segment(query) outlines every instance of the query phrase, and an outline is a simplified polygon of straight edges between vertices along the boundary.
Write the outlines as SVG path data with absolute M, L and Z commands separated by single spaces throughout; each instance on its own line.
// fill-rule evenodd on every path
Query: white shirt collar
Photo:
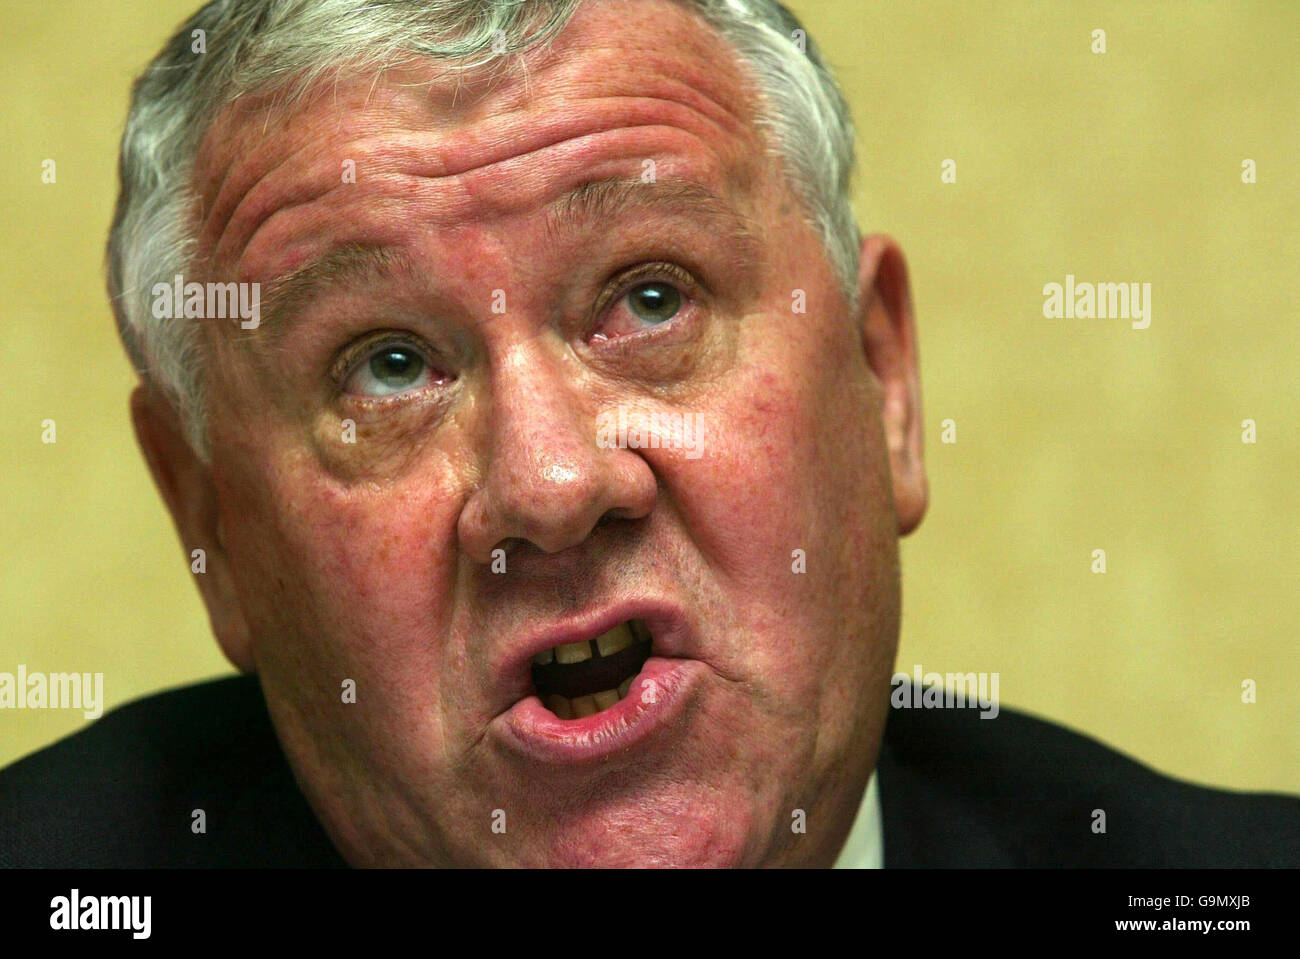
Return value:
M 837 869 L 878 869 L 883 867 L 883 827 L 877 776 L 873 770 L 846 842 L 832 868 Z

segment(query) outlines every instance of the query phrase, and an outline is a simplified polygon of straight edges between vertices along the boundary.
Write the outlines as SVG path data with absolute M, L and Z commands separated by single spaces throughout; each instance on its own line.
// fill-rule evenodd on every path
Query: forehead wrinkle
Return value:
M 658 133 L 660 151 L 674 156 L 681 151 L 670 140 L 687 134 L 677 128 L 664 126 L 609 130 L 594 136 L 563 141 L 533 154 L 512 157 L 456 175 L 434 176 L 411 173 L 388 161 L 384 173 L 377 168 L 362 182 L 353 184 L 323 183 L 319 189 L 303 189 L 297 198 L 272 206 L 245 243 L 242 253 L 235 258 L 236 230 L 232 227 L 212 257 L 213 264 L 235 259 L 237 279 L 250 280 L 261 272 L 268 250 L 272 257 L 289 258 L 299 241 L 328 238 L 329 234 L 362 227 L 362 223 L 391 232 L 415 210 L 426 226 L 473 222 L 526 210 L 545 201 L 546 181 L 574 181 L 584 168 L 628 160 L 630 152 L 625 142 L 616 147 L 606 147 L 609 138 L 632 139 L 640 129 Z M 388 216 L 389 210 L 399 211 L 402 217 Z M 514 168 L 522 165 L 524 169 L 517 175 Z
M 324 177 L 308 176 L 288 176 L 279 197 L 268 197 L 259 189 L 303 154 L 312 149 L 311 145 L 305 145 L 297 150 L 263 167 L 256 165 L 250 167 L 246 176 L 232 178 L 228 172 L 202 226 L 200 237 L 200 251 L 210 251 L 210 257 L 214 262 L 218 261 L 224 250 L 236 237 L 230 235 L 230 229 L 241 211 L 246 214 L 260 201 L 265 211 L 261 217 L 254 216 L 258 225 L 278 207 L 310 202 L 329 192 L 332 186 Z
M 258 186 L 305 154 L 315 157 L 320 153 L 319 143 L 310 140 L 286 152 L 264 150 L 268 127 L 275 122 L 272 139 L 283 134 L 306 109 L 303 104 L 291 112 L 284 112 L 275 91 L 245 96 L 229 104 L 217 116 L 204 134 L 197 152 L 193 175 L 196 192 L 203 202 L 200 241 L 209 241 L 204 248 L 215 252 L 229 223 L 241 205 Z M 212 153 L 229 158 L 225 163 L 218 163 Z M 338 121 L 340 128 L 348 118 L 345 113 Z M 249 159 L 242 165 L 234 161 L 242 156 Z M 210 206 L 205 202 L 208 196 L 213 197 Z
M 697 76 L 681 63 L 655 56 L 634 82 L 620 79 L 584 96 L 570 84 L 577 77 L 562 77 L 540 112 L 536 102 L 526 102 L 500 113 L 492 113 L 466 127 L 458 125 L 450 137 L 443 117 L 427 115 L 429 104 L 404 102 L 398 97 L 384 106 L 390 113 L 362 115 L 364 104 L 347 105 L 336 119 L 337 129 L 352 125 L 357 134 L 341 145 L 323 144 L 313 136 L 278 162 L 264 162 L 270 151 L 251 148 L 246 131 L 258 124 L 260 112 L 246 105 L 235 105 L 212 126 L 203 146 L 217 150 L 215 143 L 243 142 L 249 147 L 229 152 L 254 159 L 245 176 L 232 175 L 230 166 L 220 177 L 217 200 L 213 203 L 204 235 L 212 238 L 212 249 L 229 247 L 241 235 L 250 237 L 275 208 L 280 193 L 289 199 L 304 196 L 301 180 L 319 178 L 318 194 L 340 180 L 334 161 L 341 157 L 356 157 L 359 170 L 381 161 L 386 167 L 407 160 L 412 167 L 437 177 L 465 173 L 586 135 L 623 127 L 672 125 L 709 142 L 721 142 L 731 137 L 749 141 L 751 152 L 760 137 L 752 122 L 753 104 L 742 79 L 739 89 Z M 322 124 L 309 121 L 323 101 L 317 98 L 278 122 L 275 136 L 293 136 L 301 129 L 317 131 Z M 306 154 L 312 159 L 304 172 L 293 162 Z M 400 130 L 402 123 L 420 125 L 414 129 Z M 209 172 L 205 186 L 218 179 Z
M 520 142 L 520 114 L 526 121 L 539 115 L 532 92 L 535 83 L 549 101 L 536 127 L 549 120 L 554 128 L 574 114 L 574 101 L 601 99 L 616 102 L 624 121 L 643 119 L 645 125 L 670 121 L 707 141 L 729 136 L 750 141 L 761 138 L 754 124 L 755 92 L 747 72 L 716 56 L 720 36 L 695 8 L 675 2 L 634 5 L 619 14 L 620 28 L 613 37 L 600 34 L 600 7 L 581 8 L 560 35 L 521 58 L 520 69 L 448 74 L 443 63 L 418 59 L 369 74 L 342 67 L 331 76 L 321 78 L 286 105 L 275 88 L 255 91 L 226 106 L 208 132 L 222 128 L 220 153 L 237 157 L 267 153 L 231 128 L 265 128 L 275 113 L 277 133 L 285 134 L 324 102 L 345 106 L 338 127 L 365 112 L 381 82 L 397 83 L 379 123 L 400 122 L 412 109 L 424 111 L 424 123 L 446 128 L 448 118 L 429 108 L 436 98 L 421 93 L 409 100 L 402 99 L 400 78 L 426 78 L 420 86 L 439 87 L 455 101 L 466 84 L 482 105 L 469 129 L 458 129 L 450 143 L 422 146 L 425 160 L 431 152 L 446 160 L 440 175 L 463 172 L 504 158 L 485 155 L 501 145 L 521 156 L 538 146 Z M 222 201 L 212 208 L 205 235 L 212 237 L 212 250 L 232 244 L 236 238 L 226 236 L 248 197 L 289 163 L 272 164 L 232 185 L 230 165 L 216 186 Z M 324 159 L 345 155 L 314 138 L 292 156 L 306 152 L 320 155 L 322 183 L 337 180 L 338 172 Z M 247 241 L 274 209 L 255 211 L 254 221 L 242 234 Z M 657 101 L 658 119 L 641 118 L 641 103 Z M 671 105 L 685 116 L 665 117 L 662 111 Z M 595 86 L 595 96 L 582 96 L 577 87 Z M 303 121 L 299 129 L 319 130 L 321 123 Z M 353 84 L 353 89 L 340 98 L 340 83 Z M 229 140 L 241 141 L 245 148 L 230 151 Z M 638 69 L 624 69 L 631 60 Z M 205 187 L 217 179 L 209 174 Z
M 338 188 L 356 189 L 359 184 L 342 184 L 336 162 L 341 156 L 357 160 L 358 179 L 396 173 L 436 181 L 488 174 L 496 167 L 568 146 L 576 150 L 600 135 L 629 133 L 639 128 L 673 128 L 711 142 L 717 131 L 700 128 L 713 122 L 685 104 L 648 97 L 602 97 L 600 102 L 586 107 L 580 115 L 557 111 L 539 118 L 537 124 L 521 123 L 518 116 L 501 118 L 478 129 L 460 130 L 450 139 L 428 130 L 381 132 L 331 148 L 315 143 L 304 145 L 260 175 L 248 186 L 221 228 L 214 225 L 218 209 L 213 210 L 213 224 L 204 234 L 220 232 L 213 242 L 214 258 L 225 255 L 243 236 L 248 247 L 255 233 L 284 208 L 314 201 Z M 312 158 L 305 171 L 292 162 L 305 154 Z

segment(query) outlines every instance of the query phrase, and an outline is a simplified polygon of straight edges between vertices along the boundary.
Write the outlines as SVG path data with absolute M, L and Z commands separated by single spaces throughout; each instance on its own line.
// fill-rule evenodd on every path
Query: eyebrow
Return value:
M 411 262 L 404 252 L 395 247 L 361 243 L 349 243 L 337 247 L 272 281 L 262 299 L 262 326 L 265 332 L 275 335 L 284 332 L 292 315 L 315 297 L 323 288 L 351 280 L 361 282 L 412 268 Z
M 548 233 L 553 237 L 566 232 L 579 232 L 593 221 L 607 220 L 641 209 L 657 207 L 669 212 L 704 220 L 710 229 L 719 233 L 751 258 L 755 258 L 761 245 L 751 221 L 706 185 L 692 180 L 676 177 L 645 181 L 637 177 L 614 177 L 586 182 L 551 203 L 547 218 Z

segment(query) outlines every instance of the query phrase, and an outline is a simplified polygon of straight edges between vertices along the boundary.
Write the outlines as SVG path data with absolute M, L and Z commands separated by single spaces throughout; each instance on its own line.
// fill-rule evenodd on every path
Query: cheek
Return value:
M 728 573 L 742 579 L 774 564 L 799 545 L 807 517 L 806 476 L 800 476 L 796 466 L 801 460 L 801 434 L 806 436 L 805 412 L 797 396 L 777 375 L 752 369 L 735 379 L 720 401 L 710 409 L 705 421 L 713 436 L 706 436 L 699 477 L 686 479 L 681 485 L 683 499 L 693 511 L 693 531 L 702 549 Z
M 432 675 L 430 659 L 445 625 L 453 568 L 441 558 L 454 554 L 454 500 L 434 482 L 413 483 L 402 487 L 374 484 L 346 485 L 308 470 L 283 465 L 226 487 L 223 502 L 236 577 L 260 650 L 259 662 L 280 658 L 309 659 L 372 674 Z
M 842 344 L 828 354 L 809 336 L 782 338 L 780 350 L 755 351 L 755 360 L 734 371 L 701 414 L 707 425 L 702 458 L 692 461 L 678 458 L 666 465 L 665 486 L 690 542 L 699 551 L 717 590 L 717 606 L 729 620 L 728 658 L 736 669 L 754 677 L 804 677 L 807 683 L 787 686 L 789 696 L 809 695 L 833 669 L 843 671 L 853 638 L 878 638 L 890 628 L 878 605 L 895 589 L 892 557 L 895 547 L 887 463 L 870 378 Z
M 891 507 L 882 499 L 879 464 L 881 449 L 872 426 L 869 394 L 852 397 L 847 380 L 820 376 L 816 379 L 773 372 L 770 364 L 752 364 L 730 376 L 725 390 L 715 395 L 699 416 L 704 425 L 703 456 L 694 461 L 675 456 L 671 463 L 657 464 L 691 539 L 711 563 L 732 580 L 754 586 L 765 579 L 777 591 L 790 589 L 801 549 L 809 570 L 826 574 L 839 561 L 837 544 L 857 536 L 880 537 L 881 513 Z

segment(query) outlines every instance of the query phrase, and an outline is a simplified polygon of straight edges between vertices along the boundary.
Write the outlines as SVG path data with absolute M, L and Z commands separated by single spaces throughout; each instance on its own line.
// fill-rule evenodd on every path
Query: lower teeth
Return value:
M 627 695 L 632 683 L 632 676 L 620 683 L 617 689 L 603 691 L 588 695 L 571 698 L 556 694 L 550 694 L 545 697 L 545 706 L 561 719 L 575 719 L 584 718 L 611 707 Z

